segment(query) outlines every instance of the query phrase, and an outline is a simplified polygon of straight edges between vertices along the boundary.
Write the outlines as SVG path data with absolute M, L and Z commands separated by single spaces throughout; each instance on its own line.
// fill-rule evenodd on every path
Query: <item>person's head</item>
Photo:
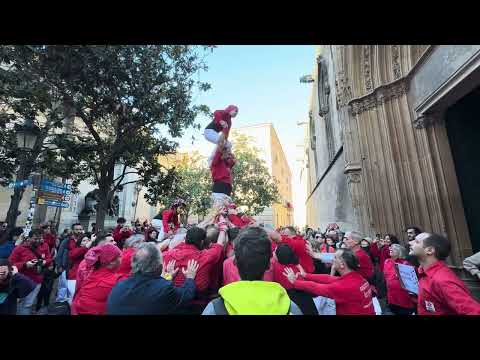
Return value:
M 297 234 L 296 230 L 293 226 L 289 226 L 284 229 L 284 234 L 288 236 L 295 236 Z
M 270 267 L 270 259 L 272 255 L 271 243 L 265 230 L 259 227 L 247 227 L 242 230 L 237 237 L 234 245 L 235 259 L 241 279 L 251 281 L 258 280 L 262 280 L 265 272 Z
M 392 244 L 397 244 L 399 243 L 398 238 L 394 235 L 390 234 L 386 234 L 384 240 L 384 244 L 388 246 L 390 246 Z
M 107 268 L 113 270 L 118 269 L 121 263 L 121 259 L 122 253 L 120 249 L 115 245 L 111 243 L 108 243 L 91 248 L 84 257 L 87 267 L 93 267 L 94 269 Z
M 291 264 L 298 265 L 299 261 L 297 256 L 293 251 L 289 245 L 285 244 L 280 244 L 276 249 L 275 253 L 279 263 L 285 265 Z
M 160 276 L 162 272 L 162 263 L 163 261 L 161 252 L 154 243 L 148 242 L 139 244 L 135 253 L 132 259 L 132 275 L 145 275 Z
M 356 271 L 359 267 L 359 263 L 358 259 L 351 249 L 344 248 L 336 251 L 333 262 L 333 266 L 335 266 L 336 271 L 341 275 L 348 272 L 352 271 Z
M 335 244 L 334 238 L 333 240 L 331 237 L 327 237 L 325 241 L 328 246 L 334 246 Z
M 326 236 L 331 238 L 335 241 L 338 241 L 339 237 L 338 233 L 336 232 L 338 231 L 331 230 L 327 232 Z
M 421 233 L 422 233 L 422 230 L 415 226 L 408 226 L 406 229 L 406 231 L 408 239 L 409 242 L 413 240 L 415 237 Z
M 240 234 L 241 229 L 237 227 L 233 228 L 230 228 L 227 230 L 228 238 L 230 242 L 234 243 L 234 242 L 238 236 L 239 232 Z
M 156 241 L 158 238 L 158 231 L 153 227 L 151 227 L 147 232 L 147 237 L 146 241 Z
M 344 244 L 350 249 L 353 249 L 360 245 L 360 241 L 361 242 L 363 237 L 362 236 L 359 232 L 355 231 L 348 231 L 345 235 L 343 239 Z
M 14 227 L 10 232 L 9 238 L 13 241 L 17 241 L 19 238 L 23 233 L 23 228 L 19 227 Z
M 204 229 L 197 227 L 192 227 L 187 231 L 185 239 L 185 243 L 195 245 L 199 250 L 203 249 L 204 244 L 206 237 L 206 232 Z
M 207 248 L 213 243 L 217 243 L 220 232 L 217 226 L 213 224 L 206 226 L 205 232 L 206 230 L 206 235 L 203 247 Z
M 115 243 L 114 239 L 111 233 L 106 232 L 102 232 L 98 234 L 97 235 L 95 239 L 92 243 L 91 247 L 94 248 L 92 247 L 103 245 L 108 243 L 115 244 Z
M 77 246 L 79 246 L 83 243 L 90 241 L 91 237 L 92 234 L 89 232 L 85 232 L 87 233 L 83 233 L 77 240 Z
M 127 248 L 132 248 L 130 247 L 136 248 L 143 242 L 145 241 L 145 236 L 141 234 L 135 234 L 131 236 L 125 241 L 125 243 L 124 247 Z
M 12 269 L 12 267 L 8 259 L 2 259 L 4 258 L 0 259 L 0 284 L 4 284 L 4 283 L 8 282 L 11 277 Z
M 449 240 L 442 236 L 437 234 L 429 233 L 419 233 L 413 240 L 409 242 L 410 248 L 410 252 L 409 254 L 414 256 L 420 261 L 431 259 L 432 260 L 445 260 L 449 256 L 451 249 L 451 244 Z
M 43 234 L 50 234 L 52 233 L 50 224 L 46 224 L 41 227 L 41 228 L 43 232 Z
M 126 219 L 122 217 L 119 217 L 117 220 L 117 224 L 118 226 L 122 226 L 122 227 L 126 225 Z
M 185 201 L 182 199 L 176 199 L 171 205 L 171 209 L 172 209 L 176 212 L 174 213 L 179 213 L 183 207 L 187 206 L 186 205 Z
M 366 239 L 362 239 L 361 243 L 360 244 L 361 247 L 365 249 L 368 249 L 370 245 L 370 244 Z
M 225 110 L 232 118 L 236 117 L 238 113 L 238 107 L 234 105 L 229 105 Z
M 321 244 L 325 243 L 326 239 L 325 238 L 321 233 L 316 233 L 314 237 L 314 241 L 319 244 Z
M 43 232 L 41 229 L 35 228 L 37 229 L 32 229 L 29 233 L 28 237 L 29 239 L 29 243 L 34 246 L 37 246 L 43 242 Z
M 395 260 L 396 259 L 400 258 L 401 259 L 405 258 L 406 252 L 406 251 L 405 247 L 395 243 L 390 246 L 389 253 L 391 258 Z
M 83 226 L 79 223 L 74 223 L 71 228 L 72 228 L 73 235 L 76 237 L 80 237 L 83 232 Z

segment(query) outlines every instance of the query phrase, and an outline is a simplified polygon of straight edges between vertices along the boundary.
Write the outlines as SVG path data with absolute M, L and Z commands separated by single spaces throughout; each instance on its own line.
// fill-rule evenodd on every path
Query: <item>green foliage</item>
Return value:
M 235 133 L 232 141 L 233 145 L 233 151 L 236 158 L 237 162 L 233 169 L 233 199 L 237 206 L 245 206 L 249 215 L 257 215 L 263 212 L 266 208 L 279 201 L 279 193 L 276 181 L 269 173 L 264 161 L 259 158 L 258 151 L 252 144 L 252 140 L 243 135 L 235 135 Z

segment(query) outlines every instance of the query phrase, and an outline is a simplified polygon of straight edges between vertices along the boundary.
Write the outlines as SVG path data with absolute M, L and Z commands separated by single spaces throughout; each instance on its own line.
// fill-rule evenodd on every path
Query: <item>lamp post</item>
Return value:
M 19 153 L 19 167 L 16 176 L 16 181 L 26 180 L 26 178 L 30 175 L 36 157 L 33 153 L 36 147 L 40 133 L 40 129 L 29 119 L 24 122 L 24 124 L 15 124 L 16 140 Z M 16 224 L 16 220 L 19 214 L 18 208 L 24 191 L 24 186 L 14 187 L 14 192 L 11 197 L 11 201 L 7 215 L 7 222 L 10 228 L 14 227 Z

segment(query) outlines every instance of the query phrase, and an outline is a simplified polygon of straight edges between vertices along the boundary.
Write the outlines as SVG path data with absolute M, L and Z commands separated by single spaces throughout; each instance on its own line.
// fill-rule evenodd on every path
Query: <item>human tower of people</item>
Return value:
M 378 235 L 373 240 L 355 231 L 342 232 L 337 224 L 330 224 L 324 233 L 310 229 L 301 234 L 293 227 L 275 229 L 259 223 L 239 210 L 232 200 L 232 167 L 236 164 L 228 134 L 239 108 L 230 104 L 225 110 L 215 110 L 213 121 L 205 128 L 204 136 L 216 146 L 209 160 L 212 177 L 212 209 L 203 222 L 194 226 L 182 227 L 179 218 L 186 201 L 179 198 L 151 221 L 127 226 L 125 219 L 119 218 L 112 232 L 86 231 L 79 222 L 56 237 L 51 223 L 32 230 L 25 239 L 22 228 L 3 229 L 0 238 L 0 314 L 111 315 L 179 314 L 186 315 L 373 315 L 384 313 L 400 315 L 429 315 L 480 314 L 480 306 L 462 282 L 444 262 L 450 252 L 450 242 L 440 235 L 422 232 L 414 226 L 407 229 L 409 252 L 392 234 Z M 409 292 L 399 277 L 397 264 L 412 265 L 418 277 L 418 293 Z

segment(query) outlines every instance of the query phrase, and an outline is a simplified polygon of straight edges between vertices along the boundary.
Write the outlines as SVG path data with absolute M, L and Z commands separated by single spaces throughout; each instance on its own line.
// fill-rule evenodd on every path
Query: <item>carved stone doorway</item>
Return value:
M 468 225 L 473 253 L 480 251 L 480 158 L 479 154 L 480 126 L 480 86 L 459 100 L 454 104 L 448 108 L 445 115 L 447 134 L 449 141 L 464 209 L 466 220 Z

